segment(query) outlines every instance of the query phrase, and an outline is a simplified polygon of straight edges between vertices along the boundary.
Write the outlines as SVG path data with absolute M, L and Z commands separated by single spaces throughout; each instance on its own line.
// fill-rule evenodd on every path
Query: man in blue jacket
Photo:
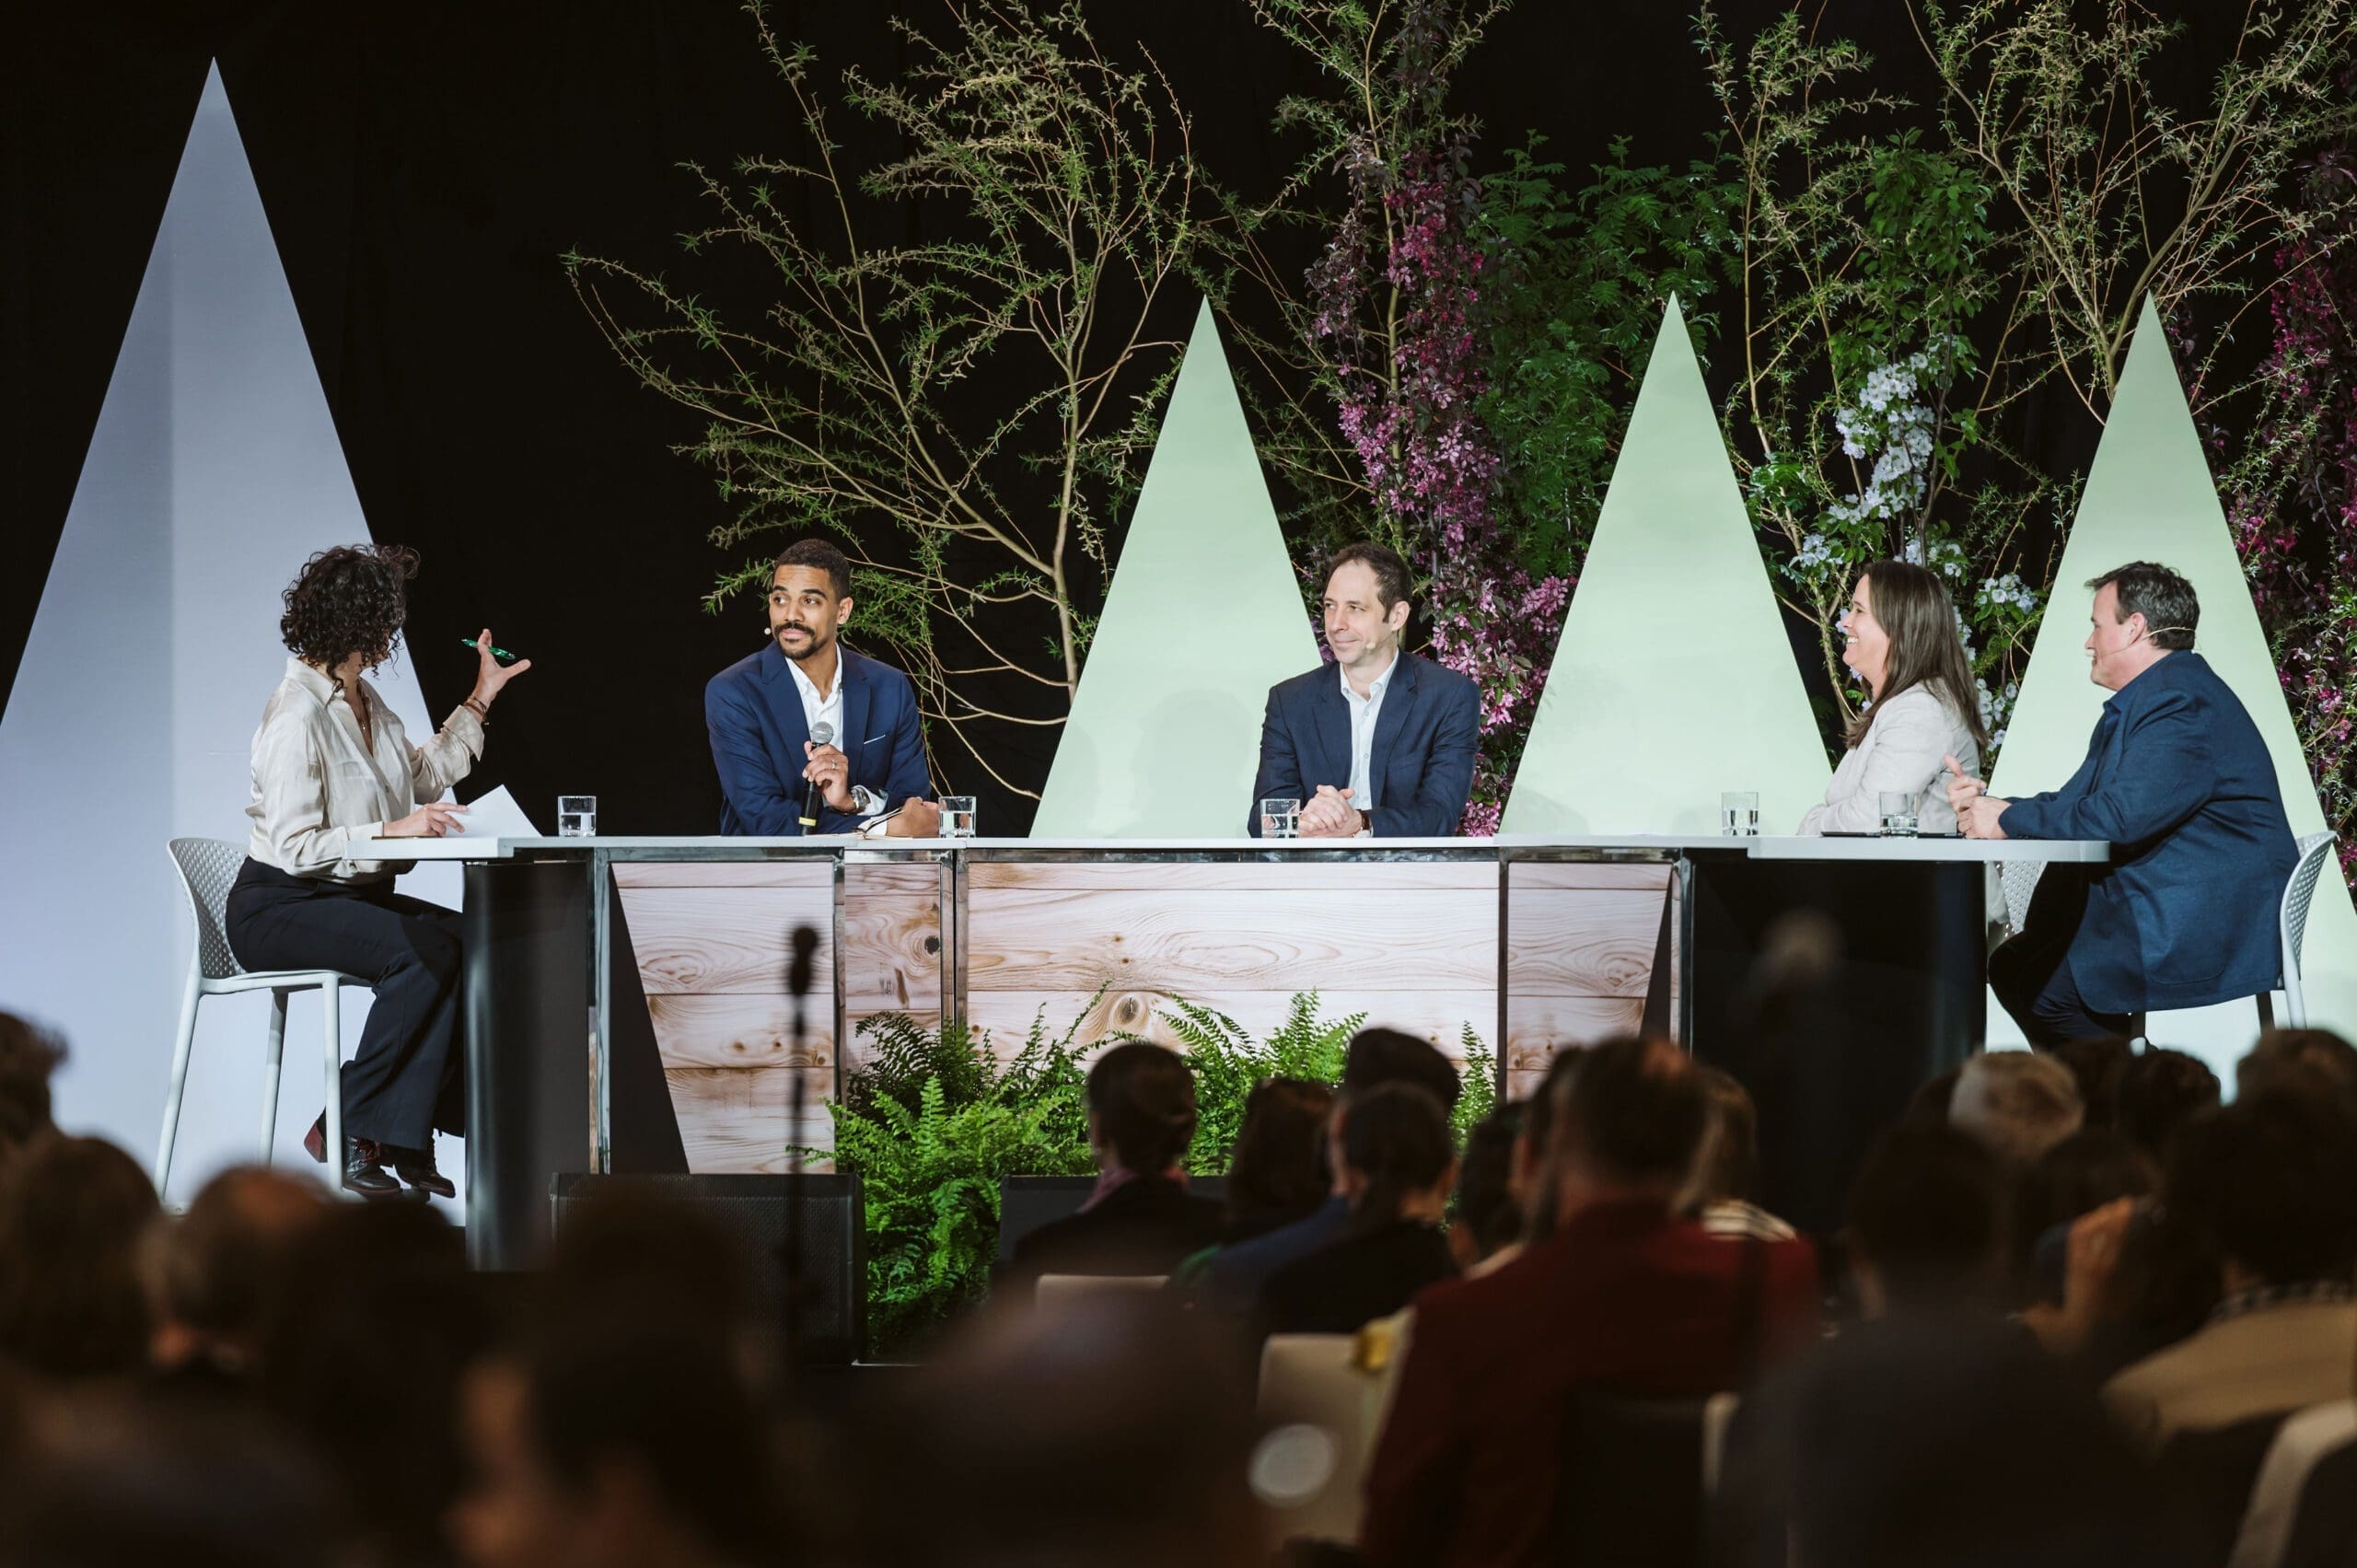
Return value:
M 2034 1046 L 2128 1030 L 2131 1013 L 2201 1006 L 2258 995 L 2280 982 L 2277 910 L 2296 855 L 2270 754 L 2247 710 L 2193 648 L 2199 609 L 2192 587 L 2164 565 L 2133 562 L 2096 579 L 2088 648 L 2094 682 L 2111 691 L 2083 765 L 2061 790 L 2012 801 L 1987 796 L 1981 781 L 1964 776 L 1952 757 L 1949 797 L 1968 837 L 2107 840 L 2113 845 L 2110 864 L 2100 867 L 2050 866 L 2040 879 L 2024 930 L 1990 955 L 1990 983 Z
M 1297 830 L 1302 837 L 1449 836 L 1457 831 L 1469 797 L 1480 724 L 1480 689 L 1469 678 L 1399 648 L 1410 612 L 1408 567 L 1399 554 L 1376 543 L 1356 543 L 1333 556 L 1323 601 L 1324 627 L 1333 660 L 1270 690 L 1248 832 L 1260 836 L 1259 800 L 1278 796 L 1302 801 Z
M 769 645 L 713 678 L 704 693 L 708 731 L 724 796 L 721 831 L 729 835 L 771 836 L 879 831 L 888 836 L 935 836 L 938 808 L 925 799 L 929 784 L 915 695 L 905 674 L 842 646 L 837 633 L 853 611 L 848 561 L 822 540 L 803 540 L 776 557 L 768 600 Z M 809 784 L 819 786 L 815 820 L 803 819 Z M 829 739 L 813 739 L 823 725 Z

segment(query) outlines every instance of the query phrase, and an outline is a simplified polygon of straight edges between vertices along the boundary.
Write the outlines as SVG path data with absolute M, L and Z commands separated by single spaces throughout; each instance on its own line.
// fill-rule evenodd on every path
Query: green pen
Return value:
M 507 650 L 494 645 L 490 650 L 495 657 L 505 660 L 513 661 L 518 656 Z M 467 638 L 462 640 L 462 645 L 470 649 L 475 649 L 479 646 L 476 639 Z

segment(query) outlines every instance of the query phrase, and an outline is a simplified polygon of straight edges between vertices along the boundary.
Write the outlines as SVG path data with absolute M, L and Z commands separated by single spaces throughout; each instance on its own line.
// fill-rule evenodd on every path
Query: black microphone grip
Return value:
M 806 832 L 818 825 L 824 796 L 819 782 L 814 777 L 806 781 L 806 787 L 798 822 Z M 816 746 L 829 746 L 833 738 L 832 726 L 821 721 L 812 727 L 809 738 Z

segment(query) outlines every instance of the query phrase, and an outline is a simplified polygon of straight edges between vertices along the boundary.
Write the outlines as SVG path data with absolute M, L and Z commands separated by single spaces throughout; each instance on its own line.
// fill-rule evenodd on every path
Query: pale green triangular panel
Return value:
M 1758 791 L 1765 832 L 1788 832 L 1822 796 L 1830 775 L 1825 751 L 1677 300 L 1670 299 L 1644 376 L 1502 824 L 1511 833 L 1714 832 L 1723 790 Z
M 2040 621 L 1991 787 L 1999 796 L 2028 795 L 2059 787 L 2081 763 L 2107 692 L 2092 683 L 2084 648 L 2091 597 L 2082 585 L 2127 561 L 2150 560 L 2168 565 L 2191 581 L 2201 605 L 2196 647 L 2246 705 L 2269 747 L 2294 836 L 2322 830 L 2323 815 L 2256 609 L 2157 313 L 2147 299 L 2057 573 L 2053 596 Z M 2310 1021 L 2341 1028 L 2357 1026 L 2357 912 L 2336 866 L 2324 873 L 2304 947 Z M 2247 1047 L 2256 1028 L 2255 1007 L 2154 1016 L 2150 1032 L 2160 1043 L 2198 1047 L 2222 1067 Z
M 1208 303 L 1199 312 L 1033 826 L 1034 837 L 1242 836 L 1247 827 L 1268 689 L 1316 666 L 1320 656 Z

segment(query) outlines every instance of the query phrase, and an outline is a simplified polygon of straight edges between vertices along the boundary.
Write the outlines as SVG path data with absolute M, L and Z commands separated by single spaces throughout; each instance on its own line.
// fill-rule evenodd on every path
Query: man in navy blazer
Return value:
M 1408 566 L 1397 553 L 1376 543 L 1357 543 L 1338 552 L 1331 563 L 1322 608 L 1326 635 L 1334 661 L 1271 688 L 1247 832 L 1260 836 L 1259 800 L 1276 796 L 1302 801 L 1297 830 L 1302 837 L 1446 836 L 1457 832 L 1467 806 L 1480 733 L 1480 692 L 1470 678 L 1399 650 L 1399 641 L 1410 614 Z
M 903 804 L 880 825 L 886 835 L 932 837 L 938 830 L 938 809 L 925 799 L 929 786 L 915 694 L 905 674 L 842 646 L 837 633 L 853 610 L 848 562 L 823 540 L 805 540 L 791 546 L 775 560 L 768 602 L 770 643 L 712 679 L 705 691 L 706 724 L 724 796 L 721 831 L 727 835 L 774 836 L 860 831 L 896 800 Z M 821 796 L 815 821 L 803 821 L 807 786 L 815 781 Z M 832 738 L 820 743 L 810 737 L 822 723 Z
M 2112 862 L 2101 867 L 2050 866 L 2041 877 L 2024 930 L 1990 956 L 1990 983 L 2034 1046 L 2129 1030 L 2130 1014 L 2214 1005 L 2272 991 L 2280 980 L 2277 910 L 2296 855 L 2270 754 L 2247 710 L 2192 647 L 2200 609 L 2190 584 L 2165 566 L 2134 562 L 2096 579 L 2088 647 L 2095 682 L 2111 691 L 2082 768 L 2060 790 L 2011 801 L 1986 796 L 1984 784 L 1957 772 L 1948 794 L 1968 837 L 2108 840 Z

